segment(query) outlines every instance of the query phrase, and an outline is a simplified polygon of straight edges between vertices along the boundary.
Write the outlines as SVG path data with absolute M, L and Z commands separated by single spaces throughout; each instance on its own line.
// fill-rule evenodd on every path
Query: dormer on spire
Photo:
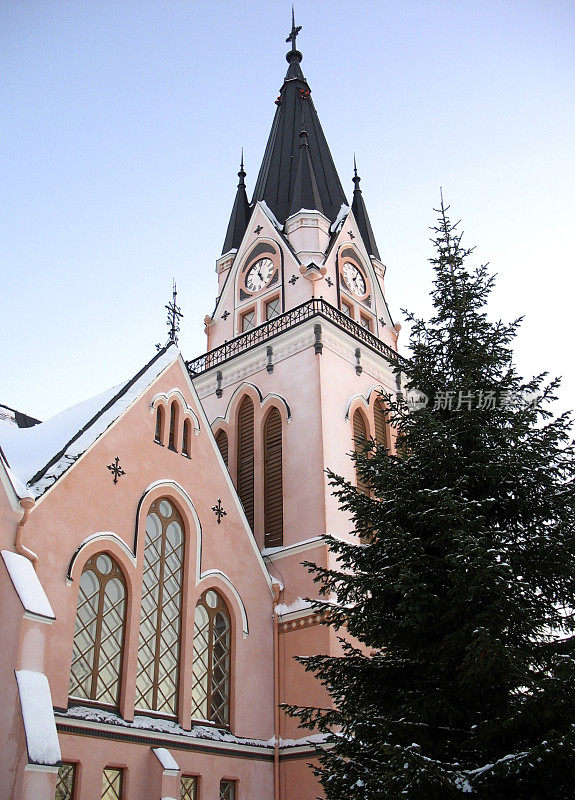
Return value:
M 243 148 L 242 149 L 241 162 L 240 169 L 238 173 L 239 180 L 236 195 L 229 222 L 222 252 L 222 254 L 238 248 L 246 231 L 251 212 L 246 191 L 245 181 L 246 173 L 244 169 Z
M 313 163 L 311 159 L 307 132 L 303 123 L 299 134 L 300 140 L 299 159 L 294 186 L 291 206 L 289 214 L 290 216 L 302 209 L 317 210 L 324 213 L 322 202 L 315 175 Z
M 360 187 L 360 183 L 361 179 L 358 174 L 355 155 L 354 153 L 354 175 L 353 179 L 354 187 L 352 206 L 352 211 L 368 254 L 374 256 L 380 261 L 380 256 L 377 246 L 365 204 Z

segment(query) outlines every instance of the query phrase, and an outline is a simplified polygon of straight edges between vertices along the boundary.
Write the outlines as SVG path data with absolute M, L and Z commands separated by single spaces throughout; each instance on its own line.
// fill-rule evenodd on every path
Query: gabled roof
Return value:
M 295 47 L 295 37 L 291 38 L 293 48 L 285 55 L 289 65 L 277 102 L 277 108 L 252 199 L 252 205 L 257 201 L 264 201 L 282 224 L 294 210 L 295 194 L 298 172 L 302 172 L 297 191 L 307 198 L 316 198 L 314 206 L 309 199 L 303 207 L 321 210 L 333 223 L 343 203 L 348 204 L 312 99 L 310 87 L 301 70 L 302 54 Z M 309 149 L 300 148 L 300 133 L 304 129 L 307 133 Z M 300 171 L 300 159 L 305 160 Z
M 32 427 L 20 429 L 0 421 L 0 446 L 14 489 L 19 496 L 40 497 L 108 428 L 179 355 L 177 347 L 171 344 L 163 348 L 139 372 L 126 382 L 60 413 L 48 420 Z

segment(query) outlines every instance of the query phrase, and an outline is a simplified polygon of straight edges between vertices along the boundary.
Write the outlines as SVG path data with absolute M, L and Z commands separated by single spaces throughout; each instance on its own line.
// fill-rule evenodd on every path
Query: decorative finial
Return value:
M 353 179 L 352 179 L 355 185 L 355 187 L 354 191 L 360 191 L 362 190 L 359 188 L 359 184 L 361 180 L 362 179 L 358 176 L 356 160 L 355 152 L 354 154 L 354 175 Z
M 292 51 L 296 51 L 296 38 L 299 33 L 302 29 L 302 26 L 295 26 L 295 18 L 294 7 L 292 3 L 292 27 L 291 31 L 286 40 L 286 44 L 291 41 L 292 45 Z
M 173 280 L 173 293 L 172 302 L 166 305 L 165 307 L 168 311 L 168 316 L 167 323 L 169 330 L 169 335 L 168 344 L 172 343 L 177 345 L 178 341 L 178 334 L 180 330 L 179 320 L 184 316 L 176 302 L 177 298 L 177 289 L 175 280 Z
M 242 148 L 241 155 L 241 159 L 240 170 L 238 173 L 238 177 L 241 178 L 237 188 L 245 188 L 245 184 L 244 179 L 247 174 L 244 169 L 244 157 L 243 146 Z

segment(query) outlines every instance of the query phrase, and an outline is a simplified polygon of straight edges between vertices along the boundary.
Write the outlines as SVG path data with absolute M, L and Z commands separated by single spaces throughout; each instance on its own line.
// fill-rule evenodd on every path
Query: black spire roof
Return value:
M 320 210 L 333 222 L 339 213 L 342 204 L 347 203 L 333 160 L 311 97 L 311 90 L 301 70 L 302 53 L 296 49 L 296 38 L 301 26 L 296 27 L 292 16 L 292 30 L 286 41 L 291 41 L 292 47 L 286 56 L 288 68 L 277 102 L 277 108 L 251 203 L 264 200 L 280 222 L 303 207 Z M 299 135 L 303 130 L 305 137 Z
M 363 241 L 369 255 L 374 255 L 379 261 L 380 257 L 365 204 L 359 184 L 361 179 L 358 174 L 354 155 L 354 174 L 353 181 L 355 186 L 353 196 L 352 207 L 352 211 L 358 226 Z
M 242 149 L 241 165 L 238 174 L 240 180 L 237 187 L 237 191 L 222 251 L 222 254 L 238 248 L 246 231 L 251 212 L 246 192 L 245 181 L 246 172 L 244 171 L 243 152 Z

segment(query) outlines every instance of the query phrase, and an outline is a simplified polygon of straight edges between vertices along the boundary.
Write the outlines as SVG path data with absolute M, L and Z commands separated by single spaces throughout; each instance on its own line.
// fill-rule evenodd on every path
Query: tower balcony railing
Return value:
M 323 317 L 352 335 L 371 349 L 391 362 L 403 359 L 390 346 L 382 342 L 379 338 L 322 298 L 313 298 L 282 314 L 277 316 L 192 360 L 185 363 L 192 378 L 225 362 L 241 353 L 245 352 L 314 317 Z

